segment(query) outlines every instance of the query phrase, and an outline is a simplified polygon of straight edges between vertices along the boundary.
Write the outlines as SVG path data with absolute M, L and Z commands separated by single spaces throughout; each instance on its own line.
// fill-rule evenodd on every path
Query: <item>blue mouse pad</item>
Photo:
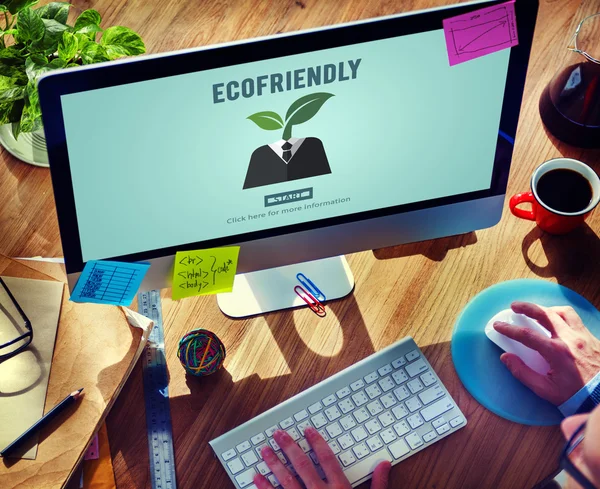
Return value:
M 451 342 L 452 359 L 459 377 L 465 387 L 476 400 L 497 415 L 512 421 L 528 425 L 557 425 L 564 418 L 557 407 L 539 397 L 514 378 L 499 358 L 503 351 L 488 339 L 484 330 L 487 323 L 496 313 L 504 309 L 508 309 L 513 301 L 523 301 L 536 303 L 545 306 L 562 306 L 569 305 L 574 308 L 590 331 L 600 339 L 600 312 L 588 301 L 580 295 L 566 287 L 542 280 L 532 279 L 518 279 L 497 284 L 481 292 L 470 301 L 460 315 L 455 325 Z

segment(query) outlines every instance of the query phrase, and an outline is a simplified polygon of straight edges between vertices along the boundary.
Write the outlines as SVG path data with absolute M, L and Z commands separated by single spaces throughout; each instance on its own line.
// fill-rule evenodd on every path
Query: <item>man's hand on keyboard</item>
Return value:
M 600 341 L 591 334 L 575 311 L 570 307 L 544 307 L 531 303 L 515 302 L 510 306 L 515 313 L 523 314 L 537 321 L 552 334 L 551 339 L 544 335 L 522 327 L 513 326 L 500 322 L 493 324 L 496 331 L 539 352 L 550 364 L 551 370 L 545 376 L 531 370 L 516 354 L 504 353 L 500 358 L 514 376 L 539 396 L 557 405 L 564 403 L 596 375 L 600 370 Z
M 310 427 L 305 430 L 304 434 L 316 456 L 317 460 L 327 479 L 326 483 L 320 478 L 315 466 L 309 457 L 293 440 L 285 431 L 277 431 L 273 437 L 293 466 L 298 475 L 302 480 L 307 489 L 352 489 L 335 455 L 327 443 L 321 436 L 316 429 Z M 283 464 L 270 447 L 264 447 L 261 452 L 262 457 L 281 485 L 282 489 L 301 489 L 301 485 L 293 474 Z M 373 474 L 371 489 L 386 489 L 391 464 L 387 461 L 379 463 Z M 272 489 L 272 485 L 264 476 L 257 474 L 254 478 L 254 483 L 258 489 Z

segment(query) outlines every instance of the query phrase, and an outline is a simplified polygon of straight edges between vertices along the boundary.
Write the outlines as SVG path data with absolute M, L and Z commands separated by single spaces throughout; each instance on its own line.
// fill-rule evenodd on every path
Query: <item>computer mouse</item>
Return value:
M 535 330 L 551 338 L 551 333 L 536 321 L 522 314 L 515 313 L 510 309 L 505 309 L 498 313 L 489 320 L 485 327 L 485 333 L 490 340 L 506 352 L 516 354 L 527 365 L 532 369 L 537 372 L 544 375 L 550 370 L 550 366 L 540 353 L 496 331 L 493 327 L 494 322 L 498 321 Z

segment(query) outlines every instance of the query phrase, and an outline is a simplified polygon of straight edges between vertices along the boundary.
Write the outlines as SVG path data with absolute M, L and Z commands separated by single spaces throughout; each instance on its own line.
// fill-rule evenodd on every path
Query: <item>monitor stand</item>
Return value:
M 309 307 L 296 293 L 293 289 L 298 285 L 302 285 L 296 276 L 299 272 L 311 280 L 326 297 L 326 302 L 344 297 L 354 289 L 354 277 L 344 256 L 340 256 L 242 274 L 236 275 L 232 293 L 217 294 L 217 302 L 222 312 L 228 316 L 238 318 L 262 314 L 279 310 L 300 307 Z

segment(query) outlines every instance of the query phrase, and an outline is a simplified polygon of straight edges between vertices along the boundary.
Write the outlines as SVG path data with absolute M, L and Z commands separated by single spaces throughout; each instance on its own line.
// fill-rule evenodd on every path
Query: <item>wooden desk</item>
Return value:
M 451 362 L 449 343 L 454 320 L 470 298 L 489 285 L 512 278 L 539 277 L 569 286 L 600 307 L 600 238 L 600 214 L 598 210 L 585 227 L 566 237 L 543 236 L 532 223 L 513 218 L 507 208 L 500 225 L 465 235 L 349 256 L 357 287 L 351 297 L 329 304 L 327 318 L 319 319 L 307 309 L 271 314 L 249 320 L 230 320 L 220 313 L 213 297 L 173 302 L 165 296 L 163 303 L 178 484 L 178 488 L 231 488 L 223 469 L 214 459 L 207 441 L 407 334 L 414 337 L 469 420 L 469 426 L 393 469 L 391 489 L 426 488 L 529 488 L 554 469 L 562 440 L 558 428 L 528 428 L 496 417 L 473 400 L 459 382 Z M 450 3 L 446 0 L 420 0 L 359 2 L 347 0 L 249 1 L 159 2 L 155 0 L 75 0 L 79 8 L 97 7 L 109 24 L 120 23 L 140 31 L 151 53 L 307 28 Z M 600 152 L 582 152 L 547 137 L 539 118 L 537 106 L 540 93 L 568 55 L 565 46 L 580 19 L 598 9 L 598 0 L 542 0 L 507 194 L 527 189 L 532 170 L 543 161 L 562 155 L 582 159 L 600 171 Z M 0 252 L 13 256 L 61 255 L 48 172 L 16 162 L 3 151 L 0 172 Z M 150 488 L 141 371 L 138 364 L 109 417 L 109 433 L 119 489 Z M 177 341 L 186 331 L 201 326 L 218 333 L 228 348 L 225 370 L 204 380 L 187 379 L 176 357 Z

